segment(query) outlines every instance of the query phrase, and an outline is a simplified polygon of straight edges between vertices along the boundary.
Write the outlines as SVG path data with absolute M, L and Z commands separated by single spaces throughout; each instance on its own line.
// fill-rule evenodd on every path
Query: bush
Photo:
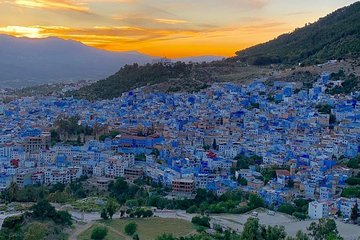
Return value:
M 24 216 L 22 215 L 18 216 L 13 216 L 5 218 L 2 227 L 4 228 L 11 229 L 15 229 L 20 227 L 24 220 Z
M 106 227 L 99 226 L 95 227 L 92 231 L 91 235 L 91 239 L 96 240 L 103 240 L 106 236 L 108 232 L 107 228 Z
M 293 205 L 285 203 L 286 204 L 281 205 L 278 209 L 279 212 L 285 213 L 291 215 L 295 212 L 296 209 L 295 208 Z
M 307 216 L 305 213 L 298 212 L 294 212 L 293 215 L 295 217 L 299 219 L 304 220 L 308 217 Z
M 71 226 L 72 224 L 72 217 L 70 213 L 66 211 L 58 211 L 55 218 L 54 219 L 53 218 L 54 222 L 64 225 L 68 225 Z
M 190 214 L 197 213 L 198 211 L 198 210 L 197 206 L 194 205 L 190 207 L 185 211 Z
M 130 236 L 134 235 L 137 230 L 137 224 L 135 222 L 131 222 L 127 224 L 124 229 L 125 233 Z
M 192 218 L 191 222 L 196 225 L 205 227 L 209 228 L 210 226 L 210 219 L 211 218 L 207 217 L 196 216 Z

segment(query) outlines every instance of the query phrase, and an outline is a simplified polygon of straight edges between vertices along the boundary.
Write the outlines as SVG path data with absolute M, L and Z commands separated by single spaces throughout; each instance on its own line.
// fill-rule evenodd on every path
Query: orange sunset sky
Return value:
M 290 32 L 297 27 L 301 27 L 339 8 L 357 1 L 345 0 L 202 0 L 0 0 L 0 34 L 7 34 L 19 37 L 42 38 L 53 36 L 80 41 L 87 45 L 113 51 L 136 51 L 155 56 L 177 57 L 207 55 L 232 56 L 235 51 L 263 42 L 270 40 L 282 33 Z

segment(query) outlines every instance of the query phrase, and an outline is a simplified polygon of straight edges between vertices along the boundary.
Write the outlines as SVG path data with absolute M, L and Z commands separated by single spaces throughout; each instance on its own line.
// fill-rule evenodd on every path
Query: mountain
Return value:
M 138 63 L 141 64 L 152 61 L 151 57 L 135 52 L 110 52 L 89 47 L 79 42 L 52 37 L 43 39 L 18 38 L 6 35 L 0 35 L 0 83 L 2 88 L 9 87 L 23 87 L 40 84 L 64 81 L 89 80 L 95 80 L 104 78 L 117 71 L 126 64 Z
M 291 33 L 282 35 L 271 41 L 237 52 L 237 56 L 232 59 L 237 61 L 246 62 L 250 64 L 261 65 L 266 65 L 275 63 L 288 64 L 295 64 L 302 63 L 306 65 L 321 63 L 327 60 L 360 56 L 360 1 L 349 6 L 342 8 L 320 19 L 316 22 L 305 26 L 305 27 L 297 29 Z

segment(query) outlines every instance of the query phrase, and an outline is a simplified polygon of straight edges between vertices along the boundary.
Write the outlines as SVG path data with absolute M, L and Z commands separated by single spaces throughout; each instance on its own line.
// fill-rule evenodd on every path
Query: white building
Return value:
M 328 202 L 324 202 L 312 201 L 314 202 L 310 202 L 308 206 L 308 214 L 311 219 L 318 219 L 325 218 L 329 216 L 329 207 L 327 203 Z

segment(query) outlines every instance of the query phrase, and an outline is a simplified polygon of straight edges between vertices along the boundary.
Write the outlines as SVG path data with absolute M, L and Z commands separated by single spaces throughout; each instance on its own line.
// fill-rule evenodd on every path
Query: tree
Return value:
M 19 189 L 18 185 L 14 182 L 12 182 L 9 187 L 5 189 L 6 190 L 2 193 L 2 197 L 6 202 L 10 202 L 14 201 L 16 194 L 19 190 Z
M 249 198 L 249 202 L 248 206 L 252 209 L 255 209 L 260 207 L 264 207 L 264 203 L 263 199 L 259 196 L 254 194 L 251 194 Z
M 249 218 L 246 222 L 240 239 L 243 240 L 262 240 L 261 232 L 260 227 L 260 223 L 259 225 L 258 219 L 253 218 Z
M 25 219 L 23 215 L 19 215 L 21 216 L 14 216 L 6 217 L 3 222 L 2 227 L 3 228 L 14 230 L 19 229 L 23 223 Z
M 116 201 L 112 198 L 108 199 L 108 200 L 106 204 L 106 210 L 107 214 L 110 218 L 111 220 L 116 211 L 118 207 L 118 205 Z
M 238 183 L 243 186 L 247 186 L 247 180 L 244 178 L 240 176 L 238 179 Z
M 336 223 L 333 219 L 320 219 L 318 223 L 314 222 L 312 222 L 308 228 L 308 230 L 310 233 L 309 235 L 315 239 L 313 240 L 326 240 L 328 237 L 333 236 L 338 236 L 338 233 Z
M 284 204 L 282 204 L 278 209 L 279 212 L 285 213 L 291 215 L 294 213 L 296 209 L 295 208 L 292 204 L 286 203 Z
M 124 230 L 127 235 L 132 236 L 137 230 L 137 224 L 135 222 L 131 222 L 129 223 L 125 226 Z
M 308 235 L 301 231 L 299 231 L 297 232 L 295 237 L 287 237 L 286 240 L 310 240 L 310 237 L 309 239 Z
M 352 221 L 353 219 L 354 223 L 358 218 L 358 205 L 357 201 L 356 201 L 352 209 L 351 215 L 350 217 Z
M 205 216 L 204 217 L 198 216 L 196 216 L 192 218 L 191 222 L 196 225 L 205 227 L 209 228 L 210 226 L 210 218 Z
M 176 239 L 173 235 L 169 234 L 164 234 L 159 236 L 155 239 L 158 240 L 176 240 Z
M 217 148 L 217 143 L 215 137 L 213 140 L 212 147 L 215 151 Z
M 33 210 L 33 216 L 42 220 L 49 218 L 54 219 L 57 215 L 57 213 L 54 207 L 46 200 L 42 200 L 37 203 L 38 204 L 33 205 L 31 209 Z
M 109 219 L 107 212 L 105 209 L 102 209 L 101 215 L 100 215 L 102 219 L 107 220 Z
M 63 225 L 67 225 L 71 226 L 72 224 L 72 217 L 70 213 L 66 211 L 57 211 L 56 218 L 53 219 L 55 222 Z
M 91 235 L 91 239 L 96 240 L 103 240 L 106 236 L 108 232 L 108 229 L 106 227 L 100 226 L 95 227 L 92 231 Z
M 48 233 L 47 226 L 44 224 L 36 222 L 33 223 L 32 222 L 25 232 L 24 239 L 29 240 L 35 240 L 44 239 L 45 237 Z
M 264 239 L 265 240 L 278 240 L 285 239 L 287 234 L 286 234 L 284 226 L 261 226 L 261 234 Z

